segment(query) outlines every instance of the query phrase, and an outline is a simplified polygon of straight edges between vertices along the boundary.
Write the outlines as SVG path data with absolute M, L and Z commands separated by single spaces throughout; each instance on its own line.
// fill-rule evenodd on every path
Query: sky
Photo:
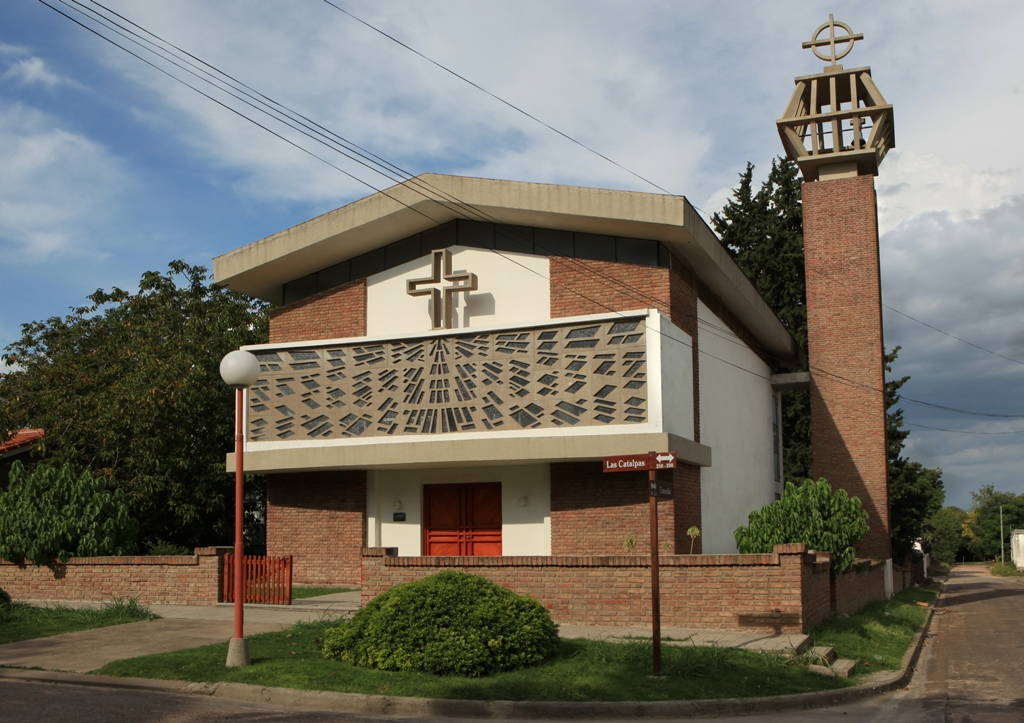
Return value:
M 1024 132 L 1024 48 L 1019 41 L 1024 3 L 993 0 L 982 2 L 732 2 L 568 0 L 331 1 L 669 192 L 684 195 L 707 214 L 722 208 L 748 160 L 759 183 L 782 148 L 774 125 L 793 91 L 793 77 L 820 72 L 823 64 L 800 46 L 831 13 L 865 36 L 842 62 L 848 67 L 871 66 L 875 82 L 895 111 L 896 143 L 877 176 L 885 344 L 902 347 L 893 375 L 911 375 L 904 397 L 985 415 L 955 413 L 907 402 L 902 405 L 911 433 L 905 455 L 943 471 L 948 503 L 968 507 L 971 491 L 985 485 L 1024 494 Z M 6 0 L 0 25 L 0 349 L 19 337 L 21 324 L 67 313 L 98 288 L 135 289 L 143 271 L 162 270 L 175 258 L 212 268 L 212 258 L 391 185 L 388 180 L 265 119 L 270 129 L 353 175 L 355 180 L 116 48 L 36 0 Z M 149 0 L 145 3 L 108 0 L 106 7 L 411 173 L 431 172 L 657 192 L 651 185 L 504 105 L 319 0 Z M 46 0 L 70 15 L 92 4 Z M 230 107 L 241 107 L 217 92 L 207 91 Z

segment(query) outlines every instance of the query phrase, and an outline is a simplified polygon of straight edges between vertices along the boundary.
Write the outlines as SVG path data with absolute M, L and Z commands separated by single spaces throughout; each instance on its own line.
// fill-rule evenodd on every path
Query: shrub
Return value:
M 30 474 L 26 472 L 20 461 L 15 461 L 10 471 L 10 485 L 6 491 L 0 491 L 0 558 L 19 564 L 27 559 L 38 565 L 48 564 L 55 559 L 65 562 L 72 556 L 124 555 L 134 553 L 138 525 L 129 515 L 125 495 L 119 490 L 108 490 L 104 482 L 87 472 L 77 476 L 68 464 L 59 469 L 41 464 L 36 466 Z
M 396 586 L 372 600 L 347 623 L 327 630 L 320 641 L 324 658 L 346 661 L 358 666 L 397 671 L 423 671 L 441 675 L 483 676 L 527 667 L 542 662 L 556 651 L 558 640 L 557 628 L 546 609 L 538 602 L 476 576 L 452 571 L 445 571 L 419 581 Z
M 799 486 L 787 482 L 783 498 L 749 514 L 748 527 L 738 527 L 734 534 L 739 552 L 743 554 L 771 553 L 775 544 L 806 542 L 813 550 L 832 552 L 832 568 L 836 573 L 846 569 L 855 561 L 857 545 L 868 531 L 867 512 L 862 509 L 860 499 L 850 496 L 842 489 L 834 493 L 825 478 L 815 481 L 809 479 Z
M 10 606 L 12 602 L 10 595 L 4 590 L 0 587 L 0 607 Z

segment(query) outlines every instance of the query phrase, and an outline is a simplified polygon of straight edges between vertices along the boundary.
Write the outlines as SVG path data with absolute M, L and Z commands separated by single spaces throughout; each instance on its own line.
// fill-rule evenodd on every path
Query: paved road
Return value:
M 915 680 L 909 688 L 855 704 L 827 709 L 778 713 L 743 718 L 746 723 L 816 722 L 877 723 L 998 723 L 1024 721 L 1024 584 L 1017 579 L 994 578 L 981 568 L 955 568 L 926 643 Z M 0 708 L 4 720 L 34 722 L 61 720 L 89 722 L 148 721 L 175 723 L 218 721 L 366 721 L 366 717 L 280 710 L 201 697 L 72 686 L 0 681 Z

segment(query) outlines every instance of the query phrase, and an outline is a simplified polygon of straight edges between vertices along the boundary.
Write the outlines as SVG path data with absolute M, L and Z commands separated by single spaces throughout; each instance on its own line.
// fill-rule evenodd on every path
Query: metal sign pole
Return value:
M 658 517 L 657 510 L 657 490 L 656 471 L 652 469 L 649 473 L 650 491 L 651 557 L 652 597 L 653 675 L 661 676 L 661 643 L 659 565 Z
M 674 469 L 678 466 L 675 452 L 651 452 L 647 454 L 621 455 L 604 457 L 602 463 L 604 472 L 630 472 L 644 470 L 649 470 L 651 563 L 653 662 L 653 672 L 656 677 L 661 677 L 661 637 L 658 524 L 657 501 L 659 496 L 672 497 L 672 486 L 659 487 L 656 477 L 656 471 L 660 469 Z

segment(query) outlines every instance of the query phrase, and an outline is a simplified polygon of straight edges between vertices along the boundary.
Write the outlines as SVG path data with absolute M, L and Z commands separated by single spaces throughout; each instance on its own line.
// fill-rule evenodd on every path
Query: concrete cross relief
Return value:
M 447 249 L 437 249 L 432 251 L 431 277 L 407 280 L 407 293 L 411 296 L 431 296 L 431 311 L 432 329 L 451 329 L 453 326 L 454 294 L 474 291 L 478 289 L 478 280 L 475 274 L 464 271 L 452 272 L 452 253 Z M 446 281 L 452 286 L 442 286 Z

